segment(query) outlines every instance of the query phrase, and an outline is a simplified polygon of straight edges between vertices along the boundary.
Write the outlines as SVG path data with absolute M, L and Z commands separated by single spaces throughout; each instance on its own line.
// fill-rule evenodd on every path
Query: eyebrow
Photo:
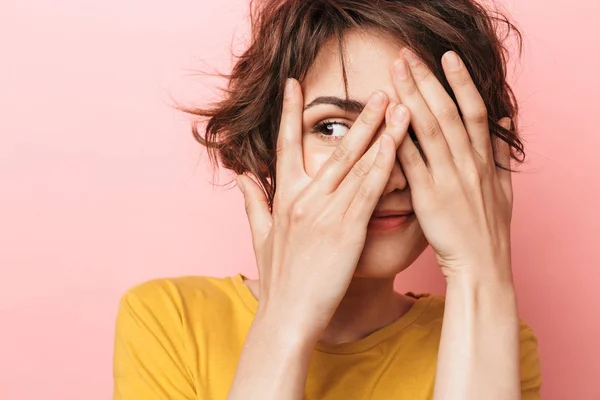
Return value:
M 347 112 L 358 113 L 362 112 L 366 104 L 362 102 L 355 99 L 344 99 L 339 97 L 333 96 L 320 96 L 311 101 L 304 109 L 305 110 L 314 106 L 323 104 L 327 104 L 335 106 Z

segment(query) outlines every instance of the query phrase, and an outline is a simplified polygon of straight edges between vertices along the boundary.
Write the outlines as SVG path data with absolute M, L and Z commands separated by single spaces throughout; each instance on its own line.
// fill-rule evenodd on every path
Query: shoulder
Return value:
M 212 309 L 222 309 L 223 304 L 232 302 L 232 296 L 235 291 L 234 277 L 184 276 L 183 277 L 165 278 L 150 280 L 136 285 L 130 288 L 121 296 L 117 320 L 117 330 L 124 324 L 130 326 L 134 324 L 148 328 L 154 326 L 171 333 L 187 329 L 199 317 L 210 315 Z
M 126 291 L 121 297 L 116 321 L 114 345 L 113 368 L 115 398 L 167 398 L 163 396 L 191 399 L 195 397 L 195 384 L 199 375 L 198 368 L 201 364 L 198 360 L 193 328 L 199 319 L 207 318 L 203 309 L 219 309 L 220 299 L 226 299 L 232 277 L 218 278 L 202 276 L 183 277 L 156 279 L 135 285 Z
M 169 277 L 149 280 L 135 285 L 130 288 L 125 292 L 125 296 L 130 295 L 144 297 L 153 296 L 158 294 L 179 293 L 182 295 L 189 295 L 206 294 L 215 291 L 221 291 L 226 287 L 230 285 L 234 277 L 230 276 L 224 277 L 217 277 L 197 275 L 191 276 Z
M 152 348 L 163 348 L 183 354 L 195 325 L 208 323 L 222 317 L 223 304 L 233 303 L 234 277 L 185 276 L 181 277 L 154 279 L 136 285 L 128 289 L 121 297 L 116 320 L 116 350 L 137 348 L 141 351 Z
M 187 276 L 164 278 L 150 280 L 136 285 L 128 289 L 121 297 L 121 303 L 125 302 L 133 306 L 145 304 L 162 307 L 170 307 L 183 308 L 188 301 L 217 300 L 221 297 L 227 296 L 230 291 L 234 290 L 233 277 Z

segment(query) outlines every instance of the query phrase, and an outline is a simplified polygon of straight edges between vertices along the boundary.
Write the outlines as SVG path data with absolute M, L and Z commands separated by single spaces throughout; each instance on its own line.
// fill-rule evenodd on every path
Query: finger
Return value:
M 402 142 L 397 150 L 397 154 L 410 187 L 412 191 L 414 191 L 421 187 L 429 186 L 432 182 L 432 177 L 424 160 L 419 150 L 411 138 L 407 136 Z
M 389 135 L 393 138 L 395 143 L 398 144 L 402 142 L 407 135 L 410 122 L 410 110 L 406 106 L 392 102 L 388 108 L 386 114 L 386 128 L 384 133 Z
M 396 159 L 395 154 L 396 146 L 393 138 L 387 134 L 383 134 L 378 140 L 377 152 L 371 168 L 361 181 L 357 189 L 351 193 L 335 193 L 342 204 L 350 199 L 350 204 L 344 216 L 345 220 L 367 224 L 383 192 L 388 181 Z M 332 204 L 338 204 L 335 200 Z
M 323 165 L 311 183 L 326 193 L 330 193 L 337 189 L 339 185 L 358 160 L 362 157 L 377 131 L 383 120 L 388 100 L 387 95 L 381 91 L 375 91 L 370 97 L 365 107 L 349 131 L 336 147 L 332 154 Z
M 449 163 L 454 163 L 448 145 L 441 129 L 435 117 L 430 110 L 414 81 L 405 59 L 399 58 L 394 64 L 392 80 L 398 95 L 402 103 L 409 108 L 411 116 L 411 122 L 428 164 L 433 173 L 443 172 Z
M 505 141 L 496 137 L 495 143 L 496 147 L 494 150 L 494 157 L 500 165 L 506 168 L 511 168 L 510 145 Z M 496 167 L 496 172 L 504 191 L 508 198 L 512 199 L 512 172 Z M 511 119 L 507 117 L 498 121 L 498 124 L 507 130 L 511 130 Z
M 491 144 L 488 122 L 488 115 L 484 100 L 472 79 L 467 69 L 456 52 L 450 51 L 445 53 L 442 59 L 442 64 L 449 84 L 456 98 L 463 116 L 463 120 L 473 149 L 480 157 L 484 163 L 490 162 L 493 155 Z
M 473 163 L 473 151 L 468 134 L 460 116 L 459 110 L 449 94 L 429 67 L 418 57 L 411 52 L 409 60 L 410 71 L 416 86 L 424 101 L 436 120 L 442 132 L 455 163 L 462 169 Z
M 370 148 L 367 152 L 354 166 L 339 186 L 334 197 L 336 206 L 344 210 L 347 210 L 363 184 L 367 176 L 374 173 L 377 174 L 380 169 L 375 164 L 376 158 L 382 156 L 378 152 L 377 146 L 380 146 L 379 142 L 380 138 L 377 143 Z M 408 109 L 405 107 L 394 103 L 390 105 L 387 110 L 386 117 L 387 122 L 384 134 L 392 138 L 394 147 L 394 154 L 396 149 L 395 143 L 400 143 L 406 135 L 410 119 Z M 389 180 L 390 175 L 388 174 L 386 182 Z
M 272 224 L 272 217 L 269 208 L 268 202 L 264 192 L 254 180 L 244 175 L 238 175 L 236 179 L 237 185 L 243 193 L 246 213 L 248 218 L 254 246 L 256 253 L 263 242 L 269 234 Z
M 305 174 L 302 150 L 302 133 L 303 101 L 301 88 L 298 82 L 292 78 L 286 80 L 282 110 L 281 119 L 277 141 L 276 162 L 277 185 L 279 190 L 285 186 L 287 182 L 295 182 L 304 172 Z

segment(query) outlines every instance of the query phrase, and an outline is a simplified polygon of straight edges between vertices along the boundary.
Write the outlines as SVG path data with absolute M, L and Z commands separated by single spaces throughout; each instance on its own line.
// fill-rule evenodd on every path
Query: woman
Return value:
M 209 118 L 204 138 L 195 127 L 194 134 L 225 167 L 237 173 L 237 184 L 244 194 L 260 278 L 253 281 L 240 274 L 224 278 L 199 276 L 156 280 L 134 287 L 123 297 L 117 323 L 114 371 L 116 399 L 539 399 L 541 382 L 536 336 L 518 316 L 511 269 L 510 234 L 512 195 L 510 160 L 523 161 L 511 151 L 525 155 L 516 130 L 517 105 L 505 78 L 506 64 L 505 49 L 492 22 L 504 22 L 470 0 L 431 1 L 266 0 L 254 9 L 252 43 L 235 65 L 223 100 L 209 109 L 187 110 L 196 115 Z M 393 290 L 394 277 L 413 262 L 431 244 L 448 286 L 445 298 L 428 294 L 398 293 Z

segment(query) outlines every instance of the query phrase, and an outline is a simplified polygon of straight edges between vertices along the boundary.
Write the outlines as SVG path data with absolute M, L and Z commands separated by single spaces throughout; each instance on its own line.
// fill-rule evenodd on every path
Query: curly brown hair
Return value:
M 508 56 L 506 41 L 512 31 L 516 33 L 519 56 L 522 52 L 522 37 L 519 31 L 497 7 L 488 9 L 472 0 L 263 0 L 251 2 L 250 16 L 252 29 L 250 46 L 237 58 L 231 74 L 217 74 L 227 79 L 227 87 L 223 89 L 223 98 L 204 108 L 177 108 L 194 116 L 192 129 L 195 139 L 207 148 L 211 165 L 218 168 L 219 164 L 237 174 L 250 173 L 257 178 L 264 191 L 271 207 L 276 187 L 275 165 L 276 161 L 276 144 L 286 77 L 292 77 L 302 82 L 323 44 L 330 38 L 336 37 L 343 67 L 343 36 L 345 31 L 356 28 L 367 28 L 391 34 L 423 59 L 458 106 L 441 66 L 441 56 L 451 49 L 459 54 L 469 71 L 486 104 L 492 139 L 506 141 L 511 147 L 511 158 L 521 163 L 525 160 L 524 146 L 518 136 L 518 105 L 513 92 L 506 79 Z M 512 118 L 512 129 L 506 130 L 496 122 L 503 117 Z M 348 98 L 348 85 L 345 66 L 342 75 Z M 411 126 L 409 133 L 414 140 L 415 136 Z M 512 170 L 500 165 L 496 162 L 497 167 Z

